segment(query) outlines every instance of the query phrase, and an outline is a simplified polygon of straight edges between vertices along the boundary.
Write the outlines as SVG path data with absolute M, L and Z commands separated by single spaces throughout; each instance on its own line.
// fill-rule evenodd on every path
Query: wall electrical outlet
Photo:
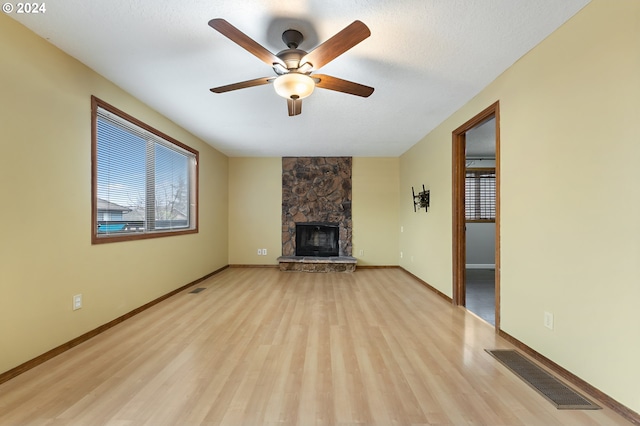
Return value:
M 554 326 L 554 318 L 553 314 L 548 312 L 544 312 L 544 326 L 548 328 L 549 329 L 553 330 Z
M 364 250 L 359 250 L 359 255 L 362 256 L 364 255 Z
M 257 255 L 262 255 L 262 249 L 257 249 Z
M 267 255 L 267 250 L 268 249 L 264 248 L 262 250 L 262 255 L 266 255 L 265 256 Z
M 82 294 L 78 294 L 73 296 L 73 310 L 77 310 L 82 308 Z

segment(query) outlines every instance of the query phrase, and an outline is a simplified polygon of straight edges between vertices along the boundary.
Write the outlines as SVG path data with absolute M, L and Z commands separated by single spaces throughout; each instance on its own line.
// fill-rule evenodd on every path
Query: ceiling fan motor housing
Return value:
M 299 68 L 301 59 L 308 53 L 304 51 L 299 49 L 286 49 L 276 54 L 276 56 L 282 60 L 285 63 L 287 70 L 284 70 L 280 67 L 274 66 L 274 71 L 280 75 Z
M 307 54 L 307 52 L 297 48 L 305 37 L 298 31 L 293 29 L 289 29 L 283 32 L 282 37 L 283 42 L 287 45 L 288 49 L 283 50 L 275 55 L 284 62 L 286 66 L 286 70 L 278 65 L 274 65 L 273 70 L 279 75 L 285 74 L 292 71 L 297 71 L 308 75 L 312 71 L 309 69 L 299 70 L 301 64 L 300 63 L 301 59 Z

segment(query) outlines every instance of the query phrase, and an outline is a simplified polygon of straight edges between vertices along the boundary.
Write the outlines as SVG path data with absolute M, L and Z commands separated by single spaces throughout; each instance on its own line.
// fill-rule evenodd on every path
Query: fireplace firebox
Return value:
M 306 256 L 329 257 L 339 256 L 339 224 L 316 222 L 309 222 L 305 223 L 296 223 L 296 248 L 295 252 L 296 256 Z

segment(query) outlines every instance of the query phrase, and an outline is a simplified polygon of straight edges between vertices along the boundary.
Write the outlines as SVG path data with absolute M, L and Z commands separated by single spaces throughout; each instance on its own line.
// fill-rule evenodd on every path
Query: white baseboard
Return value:
M 466 269 L 495 269 L 495 264 L 466 264 Z

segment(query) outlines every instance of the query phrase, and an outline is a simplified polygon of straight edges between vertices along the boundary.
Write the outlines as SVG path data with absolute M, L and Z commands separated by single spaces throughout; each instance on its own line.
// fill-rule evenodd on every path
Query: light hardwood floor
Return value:
M 512 348 L 510 344 L 496 335 L 490 325 L 461 309 L 452 306 L 399 269 L 360 270 L 352 274 L 283 273 L 274 268 L 230 268 L 197 285 L 207 289 L 195 295 L 186 290 L 67 352 L 11 380 L 0 386 L 0 425 L 377 425 L 605 425 L 630 424 L 610 409 L 591 411 L 558 410 L 484 352 L 484 348 Z

